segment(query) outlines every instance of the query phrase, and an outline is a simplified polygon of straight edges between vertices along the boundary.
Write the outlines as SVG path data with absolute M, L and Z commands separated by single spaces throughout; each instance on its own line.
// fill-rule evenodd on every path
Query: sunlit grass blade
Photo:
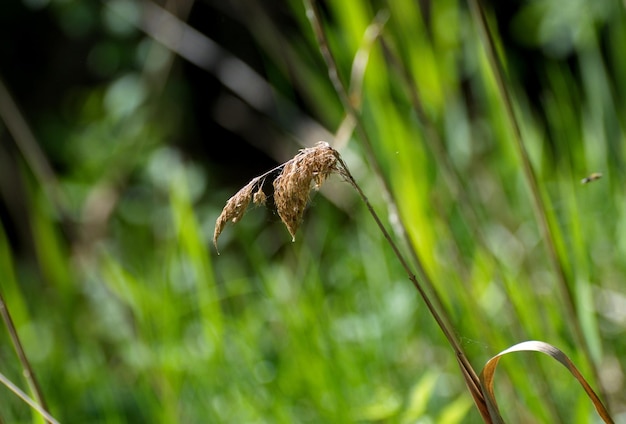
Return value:
M 401 416 L 400 422 L 409 424 L 413 422 L 425 414 L 427 410 L 427 404 L 439 378 L 435 372 L 427 372 L 415 385 L 411 391 L 408 398 L 408 403 Z
M 381 11 L 376 16 L 373 21 L 365 31 L 361 45 L 355 55 L 352 64 L 348 92 L 348 96 L 350 101 L 356 110 L 360 110 L 362 105 L 363 95 L 363 81 L 370 55 L 384 28 L 384 26 L 389 16 L 385 11 Z M 336 131 L 333 146 L 338 149 L 342 148 L 348 141 L 352 135 L 356 124 L 356 117 L 348 112 Z
M 441 412 L 437 418 L 437 422 L 442 423 L 450 424 L 461 423 L 463 422 L 472 406 L 472 402 L 471 402 L 464 396 L 459 396 L 459 397 L 444 407 Z
M 223 318 L 210 254 L 202 237 L 202 232 L 191 203 L 188 186 L 189 182 L 182 170 L 172 178 L 171 197 L 172 217 L 180 245 L 181 252 L 189 261 L 195 276 L 195 288 L 198 295 L 198 301 L 203 319 L 203 327 L 208 338 L 220 349 L 224 329 Z

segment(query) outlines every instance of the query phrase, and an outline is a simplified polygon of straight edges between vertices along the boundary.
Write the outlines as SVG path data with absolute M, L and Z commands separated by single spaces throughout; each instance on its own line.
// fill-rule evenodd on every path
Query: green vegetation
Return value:
M 282 163 L 324 135 L 340 154 L 440 312 L 477 373 L 492 356 L 520 342 L 537 339 L 557 347 L 570 357 L 619 422 L 626 412 L 624 381 L 626 278 L 624 162 L 626 9 L 620 1 L 563 2 L 525 1 L 506 26 L 488 6 L 482 15 L 463 1 L 325 2 L 317 21 L 300 0 L 285 2 L 287 19 L 251 3 L 231 18 L 250 30 L 262 61 L 264 81 L 218 46 L 221 58 L 212 63 L 198 51 L 205 39 L 175 38 L 161 28 L 182 28 L 193 8 L 166 15 L 160 7 L 120 0 L 94 7 L 79 1 L 52 1 L 45 8 L 71 38 L 89 37 L 89 25 L 105 28 L 87 58 L 103 81 L 95 86 L 76 86 L 61 99 L 59 109 L 35 120 L 23 109 L 40 144 L 19 129 L 20 115 L 10 96 L 0 96 L 0 139 L 15 146 L 17 164 L 9 168 L 18 178 L 31 254 L 23 254 L 11 241 L 21 230 L 0 226 L 0 289 L 50 414 L 61 422 L 262 423 L 325 422 L 481 423 L 451 347 L 358 194 L 337 175 L 331 175 L 319 194 L 313 194 L 294 243 L 270 206 L 249 210 L 241 221 L 222 230 L 219 257 L 212 244 L 215 221 L 239 182 L 223 185 L 224 168 L 214 163 L 238 164 L 246 158 L 217 158 L 206 168 L 176 140 L 197 136 L 193 128 L 207 116 L 195 115 L 189 100 L 193 91 L 178 65 L 189 60 L 229 89 L 210 115 L 220 126 L 245 137 Z M 569 373 L 555 361 L 533 352 L 504 356 L 495 379 L 496 396 L 505 422 L 599 423 L 593 404 Z M 36 399 L 6 330 L 0 333 L 0 373 Z M 1 422 L 43 422 L 38 413 L 5 387 L 0 385 Z M 261 143 L 237 122 L 252 113 L 260 134 L 271 126 L 273 143 Z M 535 64 L 508 49 L 513 39 L 534 55 Z M 603 175 L 580 184 L 595 171 Z M 16 206 L 3 194 L 9 212 Z

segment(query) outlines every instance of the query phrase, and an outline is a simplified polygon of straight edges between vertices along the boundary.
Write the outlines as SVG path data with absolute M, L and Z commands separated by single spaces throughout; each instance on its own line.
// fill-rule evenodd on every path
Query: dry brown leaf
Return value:
M 490 411 L 494 415 L 500 416 L 494 392 L 494 377 L 496 368 L 499 361 L 502 356 L 512 352 L 529 351 L 534 351 L 543 353 L 555 359 L 568 369 L 573 376 L 577 379 L 593 403 L 596 410 L 605 423 L 612 424 L 613 420 L 599 398 L 585 379 L 570 359 L 561 351 L 557 348 L 547 343 L 539 341 L 527 341 L 515 345 L 501 352 L 497 355 L 491 358 L 486 364 L 480 375 L 480 379 L 483 387 L 484 396 Z
M 466 369 L 462 361 L 457 357 L 458 362 L 467 387 L 474 401 L 474 403 L 482 417 L 485 424 L 503 424 L 503 420 L 499 414 L 492 414 L 486 401 L 480 386 L 475 383 L 475 373 L 472 368 L 470 375 L 470 370 Z

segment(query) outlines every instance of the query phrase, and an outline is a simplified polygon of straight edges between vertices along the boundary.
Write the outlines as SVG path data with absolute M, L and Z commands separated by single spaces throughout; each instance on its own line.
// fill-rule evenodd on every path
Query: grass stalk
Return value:
M 44 417 L 48 423 L 55 424 L 59 424 L 59 422 L 53 417 L 43 408 L 42 408 L 41 404 L 31 398 L 14 384 L 0 372 L 0 382 L 26 403 L 32 408 Z M 0 424 L 4 423 L 0 418 Z
M 401 216 L 397 207 L 397 203 L 379 165 L 368 135 L 359 117 L 359 113 L 354 104 L 350 101 L 349 92 L 339 76 L 337 65 L 332 53 L 329 48 L 317 9 L 311 0 L 304 0 L 307 15 L 316 38 L 318 45 L 327 67 L 329 77 L 338 95 L 347 114 L 355 124 L 355 131 L 364 148 L 367 159 L 375 174 L 382 189 L 382 195 L 391 215 L 397 218 L 397 224 L 394 229 L 401 237 L 409 247 L 407 232 Z M 424 283 L 432 294 L 437 297 L 435 301 L 439 309 L 445 310 L 443 303 L 437 295 L 433 285 L 416 253 L 414 257 L 418 272 L 424 280 Z
M 23 374 L 28 384 L 32 391 L 39 406 L 36 410 L 41 413 L 40 409 L 47 413 L 48 409 L 42 392 L 38 383 L 34 372 L 24 350 L 7 306 L 0 291 L 0 313 L 5 324 L 23 370 Z M 51 423 L 56 422 L 45 415 L 46 422 Z M 29 402 L 28 402 L 31 407 L 34 406 Z
M 453 349 L 464 376 L 469 389 L 480 412 L 486 422 L 492 422 L 484 402 L 479 379 L 460 344 L 451 325 L 451 321 L 443 303 L 436 290 L 417 253 L 409 241 L 406 228 L 400 214 L 394 197 L 378 163 L 372 145 L 363 125 L 356 108 L 350 100 L 349 93 L 339 75 L 338 68 L 326 38 L 318 11 L 313 1 L 309 0 L 303 0 L 307 16 L 313 30 L 317 43 L 327 67 L 329 77 L 348 115 L 352 117 L 355 123 L 355 130 L 364 147 L 367 158 L 381 185 L 384 199 L 392 215 L 396 215 L 398 224 L 395 228 L 411 252 L 421 278 L 421 282 L 417 277 L 382 223 L 368 199 L 347 170 L 344 163 L 340 160 L 348 175 L 348 179 L 361 197 L 404 269 L 449 343 Z
M 429 295 L 421 284 L 397 245 L 389 233 L 367 197 L 364 193 L 351 174 L 343 160 L 339 156 L 338 160 L 344 173 L 342 173 L 357 192 L 365 204 L 369 212 L 375 221 L 380 230 L 407 274 L 409 279 L 420 295 L 448 342 L 452 347 L 455 352 L 457 360 L 466 378 L 466 382 L 470 391 L 485 422 L 492 423 L 492 418 L 487 411 L 482 408 L 484 401 L 481 386 L 479 381 L 473 380 L 477 375 L 466 356 L 454 332 L 449 323 L 439 312 L 432 301 Z
M 468 0 L 473 17 L 483 42 L 488 61 L 495 79 L 498 92 L 504 107 L 505 113 L 513 130 L 515 148 L 522 165 L 524 177 L 529 187 L 534 214 L 537 221 L 547 249 L 549 259 L 556 273 L 559 290 L 563 299 L 568 320 L 571 324 L 576 343 L 581 347 L 591 368 L 594 378 L 598 382 L 603 398 L 608 399 L 599 376 L 599 372 L 591 354 L 591 350 L 583 333 L 582 327 L 578 317 L 574 294 L 563 263 L 559 256 L 557 251 L 555 235 L 549 223 L 546 208 L 538 182 L 522 137 L 520 125 L 514 111 L 511 95 L 506 83 L 504 70 L 496 51 L 493 36 L 488 26 L 484 10 L 479 0 Z
M 466 184 L 451 160 L 442 140 L 433 122 L 426 113 L 419 91 L 407 68 L 401 60 L 386 37 L 381 37 L 380 42 L 384 55 L 392 70 L 396 72 L 406 87 L 408 98 L 424 131 L 424 139 L 436 159 L 446 183 L 457 203 L 461 205 L 466 227 L 479 244 L 485 247 L 484 251 L 494 264 L 497 274 L 502 278 L 502 265 L 500 261 L 493 253 L 487 242 L 487 238 L 482 229 L 479 209 L 475 207 Z M 558 421 L 558 413 L 551 402 L 545 403 L 554 422 Z M 524 341 L 528 336 L 524 329 L 516 328 L 522 331 L 515 336 Z M 536 358 L 532 358 L 543 379 L 547 379 Z M 514 303 L 513 306 L 515 315 L 519 317 L 520 312 Z

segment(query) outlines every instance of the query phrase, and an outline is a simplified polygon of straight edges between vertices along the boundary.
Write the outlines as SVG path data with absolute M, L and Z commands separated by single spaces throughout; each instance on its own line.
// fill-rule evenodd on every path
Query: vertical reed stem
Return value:
M 330 49 L 323 30 L 318 12 L 312 0 L 303 0 L 306 12 L 322 55 L 328 69 L 329 77 L 340 99 L 347 114 L 354 120 L 356 132 L 363 145 L 368 161 L 372 167 L 381 185 L 384 199 L 391 214 L 397 218 L 399 224 L 396 228 L 405 243 L 409 248 L 422 280 L 419 281 L 375 212 L 369 201 L 351 176 L 348 179 L 360 195 L 387 240 L 406 271 L 411 281 L 420 294 L 455 353 L 467 385 L 485 422 L 491 423 L 492 421 L 487 410 L 478 376 L 466 356 L 460 344 L 457 340 L 444 305 L 436 290 L 417 253 L 409 241 L 404 223 L 398 209 L 397 204 L 379 166 L 371 143 L 356 109 L 350 100 L 348 92 L 339 75 L 337 65 Z
M 548 220 L 544 200 L 534 171 L 524 144 L 519 123 L 514 111 L 513 104 L 509 90 L 505 81 L 505 74 L 501 63 L 495 49 L 495 44 L 485 16 L 484 10 L 479 0 L 468 0 L 475 21 L 481 36 L 487 57 L 495 79 L 498 91 L 502 100 L 506 115 L 513 130 L 516 149 L 522 164 L 524 176 L 529 186 L 534 213 L 547 248 L 549 259 L 556 273 L 559 289 L 564 300 L 565 308 L 568 320 L 572 324 L 575 341 L 582 349 L 590 366 L 595 379 L 598 383 L 603 397 L 608 400 L 600 379 L 597 366 L 593 360 L 589 346 L 584 334 L 578 317 L 574 294 L 563 263 L 560 259 L 557 251 L 555 237 Z

